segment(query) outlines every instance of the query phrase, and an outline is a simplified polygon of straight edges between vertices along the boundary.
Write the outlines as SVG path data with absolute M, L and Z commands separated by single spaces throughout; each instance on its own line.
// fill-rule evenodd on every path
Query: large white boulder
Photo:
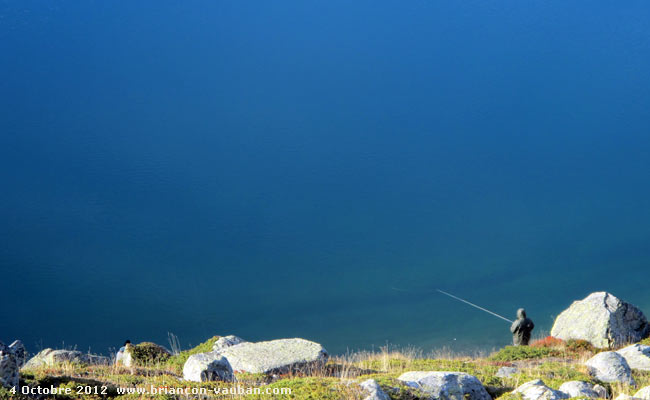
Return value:
M 300 338 L 283 339 L 254 343 L 241 343 L 221 350 L 218 352 L 226 358 L 235 372 L 264 373 L 280 373 L 299 370 L 306 371 L 326 363 L 329 357 L 328 353 L 320 344 Z
M 390 400 L 390 398 L 381 388 L 377 382 L 373 379 L 368 379 L 360 383 L 362 390 L 364 395 L 363 400 Z
M 523 384 L 513 391 L 513 393 L 522 395 L 525 400 L 557 400 L 570 398 L 567 394 L 561 391 L 552 389 L 545 385 L 543 381 L 539 379 L 530 381 Z
M 215 381 L 233 381 L 233 371 L 227 359 L 216 352 L 209 352 L 191 355 L 184 364 L 183 371 L 183 379 L 196 382 Z
M 412 371 L 401 374 L 398 378 L 407 385 L 431 395 L 431 399 L 442 400 L 491 400 L 491 397 L 477 378 L 466 373 L 458 372 L 426 371 Z
M 562 312 L 556 319 L 551 331 L 551 335 L 563 340 L 576 339 L 588 340 L 592 345 L 601 348 L 607 348 L 632 342 L 636 342 L 650 335 L 650 326 L 644 314 L 636 307 L 619 299 L 608 292 L 597 292 L 591 294 L 583 300 L 576 301 L 567 309 Z
M 634 385 L 634 381 L 631 374 L 631 370 L 625 359 L 619 354 L 615 352 L 602 352 L 597 354 L 585 362 L 585 364 L 589 369 L 590 374 L 600 381 L 609 383 L 618 382 Z
M 627 362 L 631 369 L 636 369 L 650 371 L 650 346 L 639 344 L 633 344 L 617 351 Z

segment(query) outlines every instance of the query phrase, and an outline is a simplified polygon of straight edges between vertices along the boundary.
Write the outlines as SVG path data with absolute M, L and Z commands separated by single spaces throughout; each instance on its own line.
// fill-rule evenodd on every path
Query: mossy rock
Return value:
M 125 351 L 126 355 L 124 363 L 125 366 L 151 366 L 166 362 L 171 357 L 171 353 L 165 348 L 157 344 L 150 342 L 143 342 L 136 345 L 127 345 Z

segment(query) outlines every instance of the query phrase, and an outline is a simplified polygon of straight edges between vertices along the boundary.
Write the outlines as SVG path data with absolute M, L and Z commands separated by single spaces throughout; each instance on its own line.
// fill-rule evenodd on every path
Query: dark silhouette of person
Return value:
M 531 333 L 534 328 L 534 324 L 531 319 L 527 318 L 525 309 L 521 308 L 517 311 L 517 320 L 514 321 L 510 329 L 513 335 L 513 344 L 516 346 L 522 345 L 527 346 L 531 337 Z

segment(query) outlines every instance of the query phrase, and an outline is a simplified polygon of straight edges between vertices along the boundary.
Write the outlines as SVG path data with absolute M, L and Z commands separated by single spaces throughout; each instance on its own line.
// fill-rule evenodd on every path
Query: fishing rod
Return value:
M 460 298 L 451 294 L 446 292 L 439 289 L 435 289 L 439 292 L 453 298 L 469 305 L 486 312 L 497 317 L 510 323 L 513 323 L 514 321 L 508 319 L 498 314 L 479 306 L 468 301 Z
M 508 319 L 498 314 L 479 306 L 468 301 L 458 297 L 446 292 L 439 289 L 436 289 L 436 291 L 457 300 L 467 304 L 478 309 L 497 317 L 510 323 L 513 323 L 514 321 Z M 410 291 L 394 287 L 390 288 L 397 291 L 408 292 Z M 429 292 L 432 293 L 434 292 Z

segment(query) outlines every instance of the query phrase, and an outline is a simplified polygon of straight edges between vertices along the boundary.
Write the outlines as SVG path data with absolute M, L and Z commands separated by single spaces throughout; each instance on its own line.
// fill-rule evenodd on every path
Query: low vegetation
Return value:
M 135 363 L 140 366 L 154 366 L 167 361 L 170 357 L 170 353 L 160 346 L 154 343 L 148 342 L 143 342 L 136 345 L 127 345 L 127 351 L 130 352 Z
M 523 360 L 538 359 L 548 357 L 556 357 L 562 355 L 557 349 L 546 347 L 518 346 L 506 346 L 488 358 L 493 361 L 508 361 Z
M 21 372 L 21 384 L 31 388 L 41 387 L 70 388 L 74 394 L 59 396 L 55 399 L 79 399 L 88 400 L 111 399 L 255 399 L 288 399 L 359 400 L 364 398 L 358 383 L 370 378 L 375 379 L 392 400 L 415 400 L 428 398 L 424 394 L 396 379 L 405 371 L 458 371 L 474 375 L 481 381 L 493 398 L 501 400 L 514 400 L 520 398 L 510 392 L 520 385 L 535 379 L 541 379 L 550 387 L 556 389 L 565 381 L 578 380 L 596 383 L 582 362 L 599 350 L 582 341 L 563 341 L 549 337 L 536 341 L 529 347 L 507 346 L 486 357 L 463 357 L 448 353 L 434 357 L 425 357 L 419 351 L 412 349 L 398 351 L 384 348 L 377 352 L 362 352 L 333 358 L 321 369 L 307 373 L 295 372 L 279 376 L 268 376 L 261 374 L 236 374 L 236 383 L 214 382 L 189 382 L 182 380 L 182 366 L 190 355 L 210 351 L 218 337 L 214 336 L 195 347 L 166 358 L 153 354 L 152 346 L 140 346 L 141 354 L 148 362 L 132 368 L 117 366 L 86 366 L 78 364 L 63 364 Z M 149 393 L 151 388 L 184 388 L 189 391 L 211 390 L 210 395 L 200 397 L 196 395 Z M 636 389 L 621 385 L 603 384 L 614 397 L 622 393 L 632 395 Z M 44 398 L 33 395 L 10 394 L 6 389 L 0 389 L 0 399 L 10 398 L 20 400 Z M 633 371 L 638 387 L 650 385 L 650 372 Z M 77 387 L 106 387 L 104 394 L 86 393 L 76 394 Z M 518 371 L 507 377 L 496 376 L 499 368 L 503 366 L 516 367 Z M 147 390 L 146 394 L 125 394 L 121 392 L 128 390 Z M 241 388 L 247 390 L 260 389 L 262 394 L 237 392 Z M 227 393 L 217 395 L 212 392 L 215 388 Z
M 194 354 L 203 353 L 212 351 L 213 346 L 216 341 L 221 337 L 219 336 L 213 336 L 213 337 L 198 345 L 188 350 L 182 351 L 178 354 L 169 358 L 166 362 L 166 365 L 174 372 L 178 373 L 182 373 L 183 366 L 189 357 Z

